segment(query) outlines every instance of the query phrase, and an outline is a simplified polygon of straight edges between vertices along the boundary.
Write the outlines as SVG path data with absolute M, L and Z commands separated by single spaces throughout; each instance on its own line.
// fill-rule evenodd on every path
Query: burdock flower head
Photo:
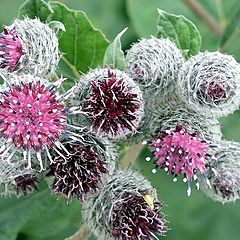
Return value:
M 216 201 L 219 201 L 223 203 L 228 202 L 233 202 L 240 198 L 240 160 L 239 162 L 240 156 L 240 144 L 226 141 L 218 143 L 218 147 L 212 150 L 212 159 L 210 163 L 211 168 L 206 172 L 207 177 L 210 183 L 210 189 L 209 187 L 201 176 L 199 176 L 199 182 L 201 183 L 200 188 L 207 196 Z
M 16 19 L 11 26 L 5 27 L 3 31 L 0 36 L 0 73 L 6 76 L 10 73 L 14 72 L 16 74 L 31 74 L 39 76 L 44 76 L 52 74 L 56 70 L 58 63 L 60 59 L 60 55 L 58 45 L 58 40 L 56 34 L 53 29 L 49 28 L 49 24 L 44 24 L 38 19 L 32 19 L 26 18 L 22 20 Z
M 151 39 L 142 39 L 137 43 L 133 44 L 133 45 L 128 51 L 126 57 L 126 71 L 133 79 L 144 87 L 150 86 L 155 89 L 166 90 L 172 85 L 174 85 L 179 69 L 183 63 L 184 59 L 180 51 L 173 42 L 168 39 L 158 39 L 154 37 L 149 38 Z
M 129 133 L 134 133 L 141 120 L 143 109 L 142 94 L 139 88 L 130 77 L 128 77 L 125 73 L 115 69 L 103 68 L 105 69 L 95 69 L 84 76 L 80 83 L 76 93 L 76 100 L 77 102 L 87 114 L 86 120 L 88 125 L 100 135 L 107 135 L 116 138 L 121 137 Z
M 1 157 L 4 159 L 9 150 L 13 151 L 8 158 L 9 162 L 18 148 L 22 151 L 24 160 L 28 162 L 28 168 L 31 169 L 31 159 L 33 154 L 37 158 L 40 164 L 41 170 L 44 168 L 41 153 L 46 152 L 51 162 L 53 162 L 49 153 L 49 149 L 63 149 L 60 140 L 63 135 L 67 135 L 72 137 L 67 120 L 68 115 L 79 112 L 76 107 L 68 108 L 66 107 L 64 101 L 72 93 L 72 89 L 60 96 L 57 91 L 62 81 L 62 79 L 53 83 L 49 83 L 45 80 L 29 75 L 22 75 L 14 78 L 14 84 L 6 83 L 0 95 L 0 136 L 4 144 L 0 150 Z
M 85 218 L 90 227 L 91 231 L 97 236 L 99 240 L 113 239 L 124 240 L 153 239 L 157 239 L 165 234 L 167 230 L 165 217 L 161 210 L 164 204 L 158 200 L 155 191 L 147 180 L 142 176 L 135 172 L 129 171 L 118 171 L 110 178 L 105 182 L 98 197 L 87 203 L 84 207 L 84 212 Z
M 50 166 L 50 171 L 49 175 L 54 175 L 54 180 L 52 186 L 52 192 L 60 194 L 66 197 L 69 203 L 73 197 L 77 197 L 81 202 L 87 199 L 89 195 L 98 194 L 103 178 L 112 174 L 116 163 L 116 150 L 110 142 L 103 138 L 98 138 L 92 133 L 86 131 L 81 133 L 83 137 L 82 142 L 70 141 L 63 144 L 66 151 L 62 150 L 60 154 L 54 154 L 53 162 Z
M 182 67 L 179 72 L 178 87 L 179 85 L 179 93 L 187 104 L 189 108 L 198 110 L 200 114 L 207 115 L 211 115 L 219 117 L 231 113 L 239 107 L 240 100 L 239 96 L 240 86 L 240 66 L 235 59 L 231 56 L 216 52 L 205 52 L 197 55 L 188 60 Z
M 38 180 L 39 176 L 37 174 L 34 170 L 26 169 L 24 162 L 19 158 L 19 154 L 16 158 L 18 159 L 13 162 L 1 161 L 0 164 L 0 195 L 6 197 L 14 195 L 19 197 L 20 196 L 24 195 L 25 197 L 29 193 L 37 189 Z
M 210 144 L 203 140 L 201 138 L 196 132 L 189 132 L 189 130 L 182 126 L 178 126 L 174 129 L 166 130 L 160 132 L 158 136 L 152 140 L 151 145 L 156 165 L 156 169 L 152 169 L 155 174 L 157 168 L 162 168 L 168 173 L 170 173 L 174 176 L 173 181 L 176 182 L 179 175 L 184 175 L 183 181 L 188 183 L 188 188 L 187 192 L 189 197 L 191 194 L 191 188 L 190 184 L 192 180 L 194 180 L 198 190 L 199 188 L 199 184 L 197 176 L 197 172 L 204 175 L 207 170 L 209 158 L 207 151 L 210 146 Z M 152 159 L 148 156 L 146 159 L 148 161 Z

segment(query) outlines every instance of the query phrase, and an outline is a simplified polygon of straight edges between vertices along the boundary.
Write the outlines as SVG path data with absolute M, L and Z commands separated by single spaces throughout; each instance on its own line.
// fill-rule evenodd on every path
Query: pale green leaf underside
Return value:
M 124 52 L 122 51 L 121 40 L 122 35 L 127 31 L 127 28 L 126 28 L 120 32 L 116 37 L 112 43 L 110 44 L 106 50 L 104 57 L 103 64 L 106 65 L 110 66 L 110 67 L 119 69 L 120 70 L 124 71 L 125 67 L 125 61 Z

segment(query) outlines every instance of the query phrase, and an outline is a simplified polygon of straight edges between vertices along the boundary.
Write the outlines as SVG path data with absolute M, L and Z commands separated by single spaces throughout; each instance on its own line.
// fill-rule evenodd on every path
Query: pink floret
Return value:
M 57 98 L 56 94 L 50 90 L 43 84 L 42 85 L 39 81 L 35 83 L 27 83 L 19 85 L 13 85 L 11 89 L 7 92 L 3 92 L 0 104 L 0 135 L 7 140 L 11 139 L 17 147 L 28 149 L 34 149 L 37 151 L 43 148 L 44 146 L 51 147 L 55 141 L 59 139 L 62 132 L 65 128 L 67 118 L 66 117 L 65 108 Z
M 151 146 L 154 147 L 154 154 L 157 160 L 156 161 L 157 166 L 162 168 L 176 176 L 182 174 L 190 181 L 198 169 L 202 173 L 206 172 L 206 168 L 207 160 L 206 151 L 209 146 L 209 144 L 204 141 L 195 133 L 189 133 L 187 129 L 178 126 L 175 130 L 164 131 L 160 132 L 159 137 L 153 140 Z

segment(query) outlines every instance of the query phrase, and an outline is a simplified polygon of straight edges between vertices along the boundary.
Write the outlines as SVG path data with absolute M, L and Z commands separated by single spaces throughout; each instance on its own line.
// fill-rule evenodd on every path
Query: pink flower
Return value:
M 172 130 L 161 131 L 158 137 L 153 140 L 151 145 L 153 148 L 154 155 L 156 159 L 156 163 L 157 167 L 164 168 L 165 171 L 174 175 L 173 181 L 176 182 L 178 174 L 179 175 L 183 173 L 184 177 L 183 181 L 189 183 L 189 185 L 193 178 L 196 182 L 197 187 L 199 190 L 199 184 L 197 180 L 196 172 L 198 171 L 203 175 L 206 171 L 208 156 L 206 151 L 210 145 L 205 141 L 200 138 L 197 133 L 191 133 L 185 128 L 177 125 L 176 129 Z M 188 190 L 188 196 L 191 192 L 190 186 Z M 151 160 L 148 157 L 147 160 Z M 152 171 L 155 172 L 155 169 Z
M 55 141 L 59 139 L 63 130 L 65 129 L 66 119 L 65 107 L 57 98 L 56 94 L 38 81 L 35 83 L 26 83 L 18 85 L 13 85 L 11 89 L 2 93 L 2 100 L 0 104 L 0 133 L 6 140 L 11 138 L 16 147 L 20 147 L 22 149 L 33 149 L 36 151 L 42 150 L 44 146 L 51 147 Z
M 14 69 L 19 62 L 21 57 L 23 54 L 22 45 L 21 41 L 18 37 L 18 34 L 15 27 L 11 28 L 13 29 L 4 28 L 4 32 L 0 34 L 0 68 L 8 68 L 10 71 Z
M 46 156 L 52 164 L 53 161 L 49 150 L 62 154 L 59 151 L 63 150 L 67 152 L 61 142 L 62 138 L 66 138 L 81 142 L 82 136 L 77 132 L 83 128 L 68 124 L 68 116 L 74 114 L 83 113 L 78 107 L 67 107 L 64 101 L 73 94 L 74 87 L 61 95 L 57 92 L 64 79 L 60 79 L 51 84 L 46 80 L 30 75 L 24 75 L 20 76 L 12 75 L 11 83 L 10 81 L 4 85 L 3 90 L 0 94 L 0 137 L 2 140 L 3 145 L 0 149 L 0 155 L 4 161 L 10 162 L 14 159 L 15 153 L 19 152 L 23 155 L 22 159 L 28 163 L 27 169 L 31 169 L 31 164 L 36 156 L 42 171 L 44 168 L 42 158 Z

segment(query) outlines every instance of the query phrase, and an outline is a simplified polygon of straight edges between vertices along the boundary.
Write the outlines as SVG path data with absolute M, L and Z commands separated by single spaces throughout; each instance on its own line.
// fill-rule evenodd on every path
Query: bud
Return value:
M 165 105 L 162 109 L 160 106 L 153 109 L 149 106 L 146 106 L 144 110 L 145 112 L 143 119 L 136 135 L 129 139 L 130 142 L 140 142 L 144 140 L 148 140 L 157 135 L 159 132 L 172 129 L 174 130 L 177 126 L 182 126 L 186 128 L 191 133 L 195 132 L 204 140 L 210 141 L 221 140 L 222 134 L 220 125 L 217 119 L 201 115 L 197 112 L 193 110 L 188 110 L 185 105 L 179 103 L 177 106 L 171 106 L 171 102 L 169 106 Z
M 175 44 L 168 39 L 159 39 L 152 37 L 149 39 L 142 38 L 139 42 L 134 44 L 128 51 L 126 57 L 126 71 L 129 75 L 131 77 L 143 87 L 151 86 L 154 90 L 159 89 L 162 93 L 164 89 L 167 91 L 175 85 L 178 71 L 184 61 L 181 51 L 177 48 Z
M 101 135 L 107 135 L 114 138 L 122 137 L 130 133 L 134 133 L 141 120 L 143 110 L 142 93 L 137 85 L 133 81 L 133 80 L 124 73 L 118 70 L 105 68 L 106 69 L 96 69 L 85 75 L 79 84 L 78 90 L 76 92 L 76 103 L 82 107 L 87 116 L 85 119 L 86 121 L 86 125 L 90 126 L 90 129 L 95 131 Z M 82 117 L 79 122 L 83 121 Z
M 30 74 L 43 77 L 52 74 L 56 70 L 61 56 L 59 52 L 58 40 L 55 32 L 50 28 L 48 24 L 43 23 L 38 19 L 33 19 L 25 18 L 22 20 L 16 19 L 11 26 L 5 27 L 3 32 L 0 36 L 0 72 L 7 77 L 9 73 L 13 73 L 18 75 L 23 74 Z
M 188 60 L 182 67 L 179 73 L 178 89 L 180 94 L 189 108 L 199 111 L 200 114 L 207 115 L 212 115 L 216 117 L 224 116 L 238 109 L 240 101 L 239 95 L 240 87 L 240 66 L 235 59 L 231 56 L 226 55 L 219 52 L 205 52 L 197 55 Z
M 99 240 L 112 239 L 128 240 L 135 239 L 151 239 L 155 238 L 157 239 L 165 234 L 167 230 L 165 216 L 162 214 L 161 209 L 164 204 L 158 200 L 155 191 L 149 182 L 142 176 L 135 172 L 129 171 L 118 171 L 111 177 L 107 179 L 98 197 L 90 201 L 83 206 L 85 219 L 90 228 L 90 229 Z
M 223 203 L 228 202 L 233 202 L 238 199 L 239 199 L 240 193 L 240 144 L 227 141 L 224 141 L 219 143 L 217 148 L 212 149 L 212 159 L 209 163 L 211 167 L 206 173 L 207 179 L 208 177 L 210 184 L 210 188 L 206 183 L 202 177 L 198 178 L 201 183 L 201 191 L 209 197 L 215 201 L 218 201 Z

